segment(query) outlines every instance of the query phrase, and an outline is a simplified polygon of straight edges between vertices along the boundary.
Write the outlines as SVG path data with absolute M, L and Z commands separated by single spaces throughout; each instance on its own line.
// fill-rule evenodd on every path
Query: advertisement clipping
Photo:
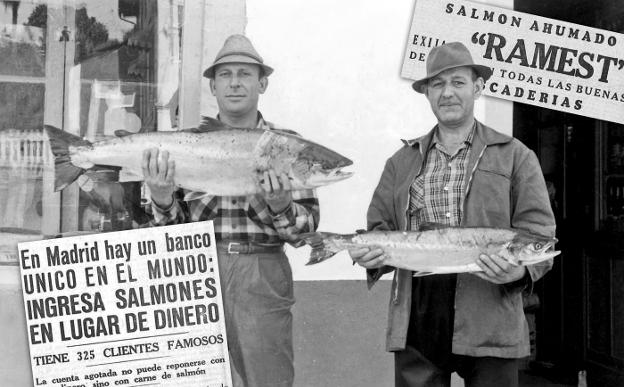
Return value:
M 99 386 L 120 385 L 231 386 L 231 380 L 218 267 L 212 221 L 107 233 L 22 243 L 18 247 L 27 327 L 34 386 Z
M 401 73 L 402 77 L 415 80 L 424 77 L 427 54 L 432 47 L 457 40 L 467 46 L 476 62 L 493 68 L 492 78 L 485 84 L 485 95 L 624 124 L 624 35 L 613 32 L 467 1 L 417 0 L 415 7 Z

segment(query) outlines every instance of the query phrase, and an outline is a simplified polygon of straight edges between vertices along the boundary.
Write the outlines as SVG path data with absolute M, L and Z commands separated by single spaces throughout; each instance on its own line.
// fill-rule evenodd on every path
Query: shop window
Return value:
M 84 1 L 33 0 L 29 1 L 3 1 L 0 16 L 0 265 L 17 266 L 16 242 L 71 233 L 109 231 L 148 226 L 150 217 L 146 214 L 141 182 L 118 168 L 102 166 L 89 171 L 75 183 L 60 192 L 54 192 L 54 162 L 43 126 L 50 125 L 91 141 L 97 141 L 123 134 L 172 129 L 176 125 L 177 99 L 181 67 L 180 52 L 184 1 L 153 0 Z

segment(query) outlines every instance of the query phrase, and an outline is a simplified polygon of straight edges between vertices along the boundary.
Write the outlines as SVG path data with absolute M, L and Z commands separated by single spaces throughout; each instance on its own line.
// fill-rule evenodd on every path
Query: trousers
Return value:
M 474 357 L 452 354 L 452 347 L 454 312 L 454 298 L 456 283 L 456 274 L 414 278 L 412 284 L 412 301 L 410 319 L 406 341 L 406 348 L 395 353 L 395 387 L 450 387 L 452 372 L 457 372 L 464 380 L 466 387 L 518 387 L 518 359 L 512 359 L 489 357 Z
M 457 372 L 463 378 L 466 387 L 518 387 L 518 359 L 512 359 L 489 357 L 472 357 L 460 355 L 451 355 L 450 361 L 447 367 L 441 368 L 427 359 L 417 350 L 409 346 L 404 350 L 395 353 L 395 387 L 451 387 L 451 372 Z
M 294 302 L 292 270 L 284 252 L 248 254 L 228 254 L 226 249 L 218 248 L 217 252 L 227 334 L 227 339 L 232 367 L 233 387 L 291 387 L 294 380 L 292 325 L 292 317 L 291 308 Z

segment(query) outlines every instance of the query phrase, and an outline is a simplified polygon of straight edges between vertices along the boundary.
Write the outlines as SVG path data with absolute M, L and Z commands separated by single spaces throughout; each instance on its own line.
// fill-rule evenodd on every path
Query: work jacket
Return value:
M 473 141 L 466 170 L 469 175 L 465 180 L 465 196 L 461 226 L 470 226 L 523 229 L 544 236 L 555 236 L 555 222 L 541 169 L 535 153 L 517 140 L 477 122 Z M 527 267 L 531 280 L 503 285 L 494 284 L 471 274 L 464 273 L 457 276 L 452 353 L 478 357 L 487 356 L 506 358 L 517 358 L 529 355 L 529 337 L 528 326 L 524 315 L 521 293 L 527 282 L 536 281 L 552 267 L 552 259 L 543 263 Z M 367 215 L 368 230 L 409 230 L 409 187 L 421 171 L 435 128 L 425 136 L 409 141 L 387 161 L 379 183 L 374 193 Z M 387 335 L 387 351 L 404 350 L 410 316 L 413 272 L 397 268 L 394 274 L 389 311 Z M 390 266 L 368 271 L 369 287 L 383 274 L 395 269 Z

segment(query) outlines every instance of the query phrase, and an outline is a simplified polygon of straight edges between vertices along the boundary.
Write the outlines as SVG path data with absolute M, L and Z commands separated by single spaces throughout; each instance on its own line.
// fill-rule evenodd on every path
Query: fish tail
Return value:
M 322 232 L 313 232 L 311 233 L 306 233 L 299 235 L 306 243 L 312 247 L 309 260 L 305 265 L 311 265 L 319 263 L 330 258 L 340 251 L 344 249 L 344 247 L 340 247 L 335 241 L 343 236 L 338 234 Z
M 91 145 L 91 143 L 75 135 L 71 134 L 49 125 L 45 125 L 44 127 L 49 139 L 50 146 L 54 157 L 55 167 L 55 191 L 61 190 L 77 179 L 86 170 L 74 165 L 71 160 L 70 150 L 69 146 L 78 146 Z

